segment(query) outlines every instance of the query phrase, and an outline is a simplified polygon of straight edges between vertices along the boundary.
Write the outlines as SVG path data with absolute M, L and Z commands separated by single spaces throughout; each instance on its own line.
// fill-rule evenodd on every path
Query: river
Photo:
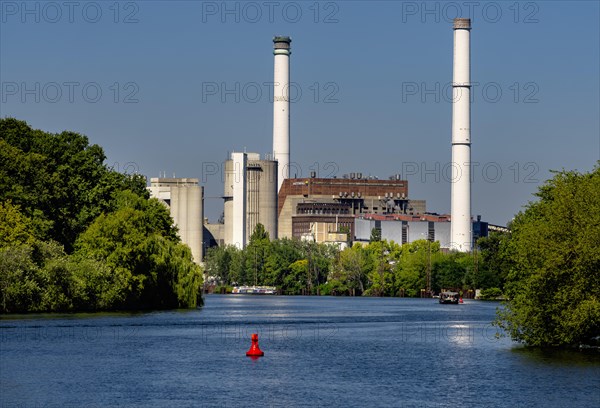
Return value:
M 342 406 L 355 407 L 455 407 L 466 406 L 489 407 L 541 406 L 546 407 L 600 407 L 600 356 L 598 352 L 529 350 L 505 338 L 495 338 L 496 329 L 490 325 L 498 303 L 465 300 L 462 305 L 441 305 L 430 299 L 362 298 L 208 295 L 201 310 L 135 313 L 5 316 L 0 320 L 0 407 L 238 407 L 245 406 L 268 407 Z M 260 345 L 266 356 L 253 360 L 245 356 L 252 333 L 258 333 Z

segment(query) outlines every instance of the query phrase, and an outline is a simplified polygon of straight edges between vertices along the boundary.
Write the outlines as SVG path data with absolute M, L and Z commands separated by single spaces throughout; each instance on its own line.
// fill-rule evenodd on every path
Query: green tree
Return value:
M 147 196 L 145 177 L 137 175 L 130 176 L 116 172 L 104 165 L 105 156 L 101 147 L 97 145 L 90 145 L 88 138 L 77 133 L 65 131 L 58 134 L 52 134 L 30 128 L 25 122 L 10 118 L 0 119 L 0 203 L 10 199 L 13 204 L 19 206 L 25 216 L 32 219 L 36 237 L 42 240 L 55 240 L 64 246 L 68 253 L 72 251 L 74 242 L 78 235 L 85 230 L 99 214 L 113 210 L 113 196 L 119 191 L 130 189 L 143 198 Z
M 365 291 L 365 295 L 380 296 L 394 296 L 395 292 L 395 286 L 393 268 L 400 258 L 401 252 L 401 248 L 397 243 L 384 241 L 376 241 L 372 242 L 365 248 L 369 258 L 367 269 L 367 276 L 369 284 L 369 288 Z
M 0 248 L 10 246 L 17 246 L 23 244 L 31 244 L 35 240 L 33 224 L 31 220 L 20 212 L 19 207 L 12 205 L 10 201 L 3 202 L 5 203 L 0 202 Z
M 76 245 L 76 255 L 99 262 L 104 261 L 111 272 L 109 290 L 116 294 L 108 296 L 116 302 L 116 307 L 129 309 L 148 308 L 195 307 L 201 280 L 201 269 L 193 262 L 189 248 L 180 244 L 167 209 L 155 199 L 146 200 L 128 192 L 124 192 L 117 198 L 120 208 L 112 213 L 100 215 L 78 239 Z M 106 298 L 105 294 L 100 294 L 99 298 Z
M 65 312 L 73 310 L 74 306 L 81 294 L 80 281 L 76 280 L 73 275 L 70 261 L 64 251 L 63 247 L 54 242 L 38 242 L 34 247 L 33 258 L 38 266 L 38 278 L 41 284 L 42 289 L 41 300 L 39 309 L 45 311 Z
M 365 292 L 367 284 L 367 275 L 371 268 L 369 264 L 369 260 L 366 251 L 360 244 L 356 243 L 354 246 L 345 249 L 339 253 L 339 257 L 333 266 L 329 279 L 331 285 L 341 291 L 347 291 L 347 294 L 357 294 L 361 295 Z
M 265 271 L 266 270 L 265 284 L 280 287 L 285 290 L 285 277 L 292 273 L 290 266 L 295 262 L 303 258 L 302 256 L 301 245 L 299 241 L 285 238 L 271 242 L 271 243 L 266 261 Z
M 435 293 L 443 289 L 447 290 L 454 289 L 460 290 L 468 286 L 466 281 L 469 271 L 472 271 L 473 265 L 472 256 L 468 253 L 456 252 L 452 252 L 440 257 L 436 257 L 432 267 L 432 288 Z
M 113 269 L 107 265 L 105 261 L 92 259 L 76 253 L 76 254 L 69 256 L 69 262 L 67 266 L 71 271 L 74 282 L 74 287 L 78 289 L 78 296 L 73 299 L 73 306 L 74 310 L 87 311 L 110 310 L 118 309 L 125 301 L 127 292 L 123 290 L 124 285 L 119 283 L 120 276 L 113 273 Z
M 377 242 L 381 241 L 381 229 L 379 228 L 372 228 L 370 238 L 370 242 Z
M 399 261 L 394 268 L 395 285 L 398 289 L 398 293 L 404 296 L 414 297 L 420 294 L 421 290 L 426 288 L 426 275 L 429 264 L 429 251 L 436 252 L 439 244 L 435 243 L 431 243 L 426 240 L 418 240 L 414 242 L 402 245 L 402 252 Z
M 145 176 L 120 174 L 104 164 L 106 158 L 101 147 L 90 143 L 87 137 L 70 131 L 53 134 L 33 129 L 24 122 L 11 118 L 0 119 L 0 294 L 2 312 L 101 310 L 120 308 L 152 308 L 195 307 L 199 299 L 199 287 L 202 281 L 200 267 L 193 263 L 190 250 L 180 242 L 166 207 L 157 200 L 149 200 Z
M 253 232 L 250 237 L 250 240 L 245 250 L 246 255 L 245 260 L 245 268 L 250 279 L 252 285 L 261 283 L 261 284 L 265 283 L 267 276 L 266 266 L 268 256 L 270 249 L 270 242 L 269 235 L 262 224 L 258 223 L 255 227 Z
M 0 250 L 0 286 L 2 306 L 3 313 L 14 313 L 32 311 L 39 311 L 41 308 L 41 299 L 43 291 L 38 272 L 38 266 L 33 262 L 32 255 L 33 247 L 23 245 L 16 247 L 7 247 Z
M 525 210 L 517 215 L 511 225 L 511 234 L 507 249 L 512 263 L 505 288 L 509 301 L 504 310 L 499 312 L 498 325 L 506 330 L 513 339 L 534 346 L 567 346 L 591 343 L 598 340 L 600 329 L 600 250 L 600 165 L 590 173 L 584 174 L 572 171 L 561 171 L 543 185 L 537 193 L 538 201 L 529 203 Z
M 479 253 L 478 276 L 474 278 L 473 286 L 481 289 L 492 288 L 503 288 L 510 268 L 510 260 L 507 256 L 506 251 L 506 244 L 510 238 L 509 233 L 497 232 L 491 232 L 488 237 L 482 237 L 476 242 L 479 249 Z
M 232 267 L 232 263 L 238 249 L 234 246 L 223 246 L 217 247 L 209 248 L 204 258 L 205 271 L 208 278 L 216 283 L 228 285 L 232 283 L 230 275 L 230 271 Z

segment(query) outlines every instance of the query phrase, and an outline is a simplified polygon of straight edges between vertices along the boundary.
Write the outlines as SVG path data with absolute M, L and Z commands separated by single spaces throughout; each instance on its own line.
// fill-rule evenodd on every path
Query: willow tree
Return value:
M 147 200 L 125 190 L 115 198 L 120 207 L 118 210 L 98 217 L 77 240 L 75 256 L 106 263 L 104 264 L 113 272 L 99 280 L 87 280 L 98 285 L 88 289 L 98 298 L 111 299 L 110 308 L 137 309 L 160 308 L 195 307 L 199 299 L 199 289 L 202 282 L 201 268 L 193 262 L 190 249 L 180 242 L 167 209 L 155 199 Z

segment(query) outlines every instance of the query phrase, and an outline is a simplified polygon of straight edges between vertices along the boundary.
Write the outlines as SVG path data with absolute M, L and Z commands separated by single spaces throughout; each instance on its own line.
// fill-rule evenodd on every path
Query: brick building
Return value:
M 399 175 L 391 177 L 387 180 L 380 180 L 374 177 L 363 178 L 361 173 L 352 173 L 346 177 L 340 178 L 295 178 L 285 179 L 279 192 L 278 199 L 278 237 L 297 238 L 310 231 L 310 223 L 315 222 L 326 223 L 340 227 L 347 227 L 353 239 L 354 236 L 354 217 L 365 214 L 420 214 L 425 212 L 426 204 L 424 200 L 415 200 L 409 199 L 408 190 L 408 182 L 401 179 Z

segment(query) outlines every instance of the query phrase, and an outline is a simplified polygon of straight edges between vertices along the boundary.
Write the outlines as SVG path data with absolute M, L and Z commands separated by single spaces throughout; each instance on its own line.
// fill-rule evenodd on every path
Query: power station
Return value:
M 454 43 L 453 65 L 452 136 L 451 216 L 427 213 L 425 200 L 408 199 L 408 181 L 397 174 L 384 181 L 372 176 L 363 177 L 361 173 L 351 173 L 340 178 L 320 178 L 313 172 L 309 178 L 290 178 L 290 71 L 291 37 L 276 35 L 273 39 L 274 68 L 273 75 L 273 153 L 262 157 L 258 153 L 233 152 L 224 163 L 223 218 L 218 224 L 209 224 L 205 219 L 204 234 L 212 244 L 233 245 L 241 249 L 246 246 L 256 225 L 263 224 L 271 239 L 284 238 L 300 239 L 333 236 L 338 241 L 343 234 L 347 234 L 347 241 L 367 239 L 373 224 L 386 236 L 404 244 L 420 238 L 443 241 L 444 248 L 467 252 L 474 246 L 473 237 L 487 236 L 488 224 L 481 221 L 480 217 L 474 222 L 471 216 L 471 116 L 470 40 L 471 20 L 467 18 L 456 18 L 453 23 Z M 178 225 L 184 242 L 191 246 L 196 260 L 201 258 L 202 250 L 197 248 L 204 236 L 197 234 L 197 217 L 188 213 L 201 211 L 202 205 L 197 206 L 198 189 L 180 190 L 183 186 L 194 187 L 181 179 L 152 179 L 151 193 L 170 205 L 172 215 Z

